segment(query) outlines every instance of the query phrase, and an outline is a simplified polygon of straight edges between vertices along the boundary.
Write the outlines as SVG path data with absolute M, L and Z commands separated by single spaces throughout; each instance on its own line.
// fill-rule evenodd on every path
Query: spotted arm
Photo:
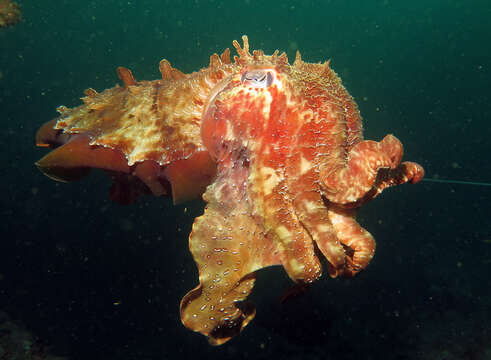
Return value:
M 320 174 L 322 188 L 325 196 L 330 202 L 347 207 L 358 207 L 362 204 L 372 199 L 382 192 L 387 187 L 408 182 L 413 183 L 419 182 L 424 177 L 424 170 L 419 164 L 408 162 L 401 163 L 403 152 L 403 147 L 399 140 L 392 135 L 386 135 L 382 141 L 378 142 L 366 140 L 360 142 L 351 148 L 347 155 L 347 160 L 342 168 L 323 167 Z

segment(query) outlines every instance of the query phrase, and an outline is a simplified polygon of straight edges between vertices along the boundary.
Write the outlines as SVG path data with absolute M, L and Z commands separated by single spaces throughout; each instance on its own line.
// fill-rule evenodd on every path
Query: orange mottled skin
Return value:
M 163 80 L 137 82 L 129 70 L 120 67 L 117 72 L 125 84 L 99 94 L 90 88 L 86 93 L 85 104 L 75 109 L 61 108 L 62 117 L 39 130 L 37 141 L 40 146 L 59 147 L 37 163 L 41 170 L 55 179 L 70 180 L 80 175 L 82 169 L 93 167 L 124 174 L 124 181 L 117 177 L 115 181 L 127 184 L 142 183 L 154 196 L 169 193 L 178 201 L 194 196 L 207 186 L 202 198 L 207 202 L 204 214 L 196 219 L 189 239 L 190 249 L 199 269 L 199 285 L 183 297 L 181 304 L 181 318 L 185 326 L 206 336 L 213 345 L 222 344 L 241 331 L 255 315 L 255 307 L 246 300 L 254 285 L 256 271 L 267 266 L 282 265 L 291 279 L 299 284 L 309 284 L 321 275 L 320 253 L 327 259 L 329 276 L 353 276 L 367 266 L 373 256 L 375 245 L 373 237 L 355 221 L 356 209 L 379 194 L 386 187 L 407 182 L 416 183 L 423 177 L 423 169 L 417 163 L 401 162 L 403 147 L 393 135 L 388 135 L 380 142 L 363 140 L 361 118 L 356 105 L 328 64 L 311 64 L 303 62 L 299 53 L 291 66 L 285 54 L 267 56 L 261 51 L 249 52 L 248 38 L 243 36 L 244 47 L 234 42 L 238 55 L 232 63 L 227 49 L 221 56 L 211 55 L 209 67 L 193 74 L 182 74 L 163 59 L 160 68 Z
M 18 23 L 21 19 L 21 15 L 19 6 L 17 3 L 10 0 L 0 0 L 0 28 L 5 27 L 12 26 Z

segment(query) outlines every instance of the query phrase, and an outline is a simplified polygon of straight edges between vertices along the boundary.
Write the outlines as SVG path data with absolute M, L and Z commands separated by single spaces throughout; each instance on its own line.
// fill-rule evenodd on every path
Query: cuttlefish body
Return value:
M 356 209 L 379 194 L 387 187 L 408 182 L 415 183 L 422 179 L 424 172 L 419 164 L 401 161 L 404 148 L 394 136 L 388 135 L 379 142 L 363 140 L 361 119 L 357 106 L 328 63 L 312 64 L 302 61 L 299 52 L 292 66 L 284 53 L 267 56 L 260 50 L 249 52 L 248 38 L 243 36 L 243 47 L 233 41 L 238 54 L 231 62 L 229 50 L 210 56 L 210 66 L 192 74 L 183 74 L 164 60 L 159 64 L 163 79 L 152 81 L 136 81 L 128 69 L 119 68 L 118 73 L 124 84 L 98 93 L 92 89 L 87 89 L 83 105 L 73 109 L 59 108 L 61 116 L 41 128 L 37 136 L 37 145 L 56 148 L 37 163 L 42 172 L 57 180 L 67 181 L 80 178 L 91 168 L 105 169 L 114 179 L 110 197 L 128 204 L 141 194 L 171 195 L 176 203 L 202 195 L 207 204 L 203 215 L 195 220 L 189 240 L 190 248 L 199 270 L 199 285 L 185 295 L 181 302 L 181 318 L 185 326 L 206 336 L 213 345 L 222 344 L 241 331 L 255 315 L 255 306 L 245 301 L 252 290 L 257 269 L 281 264 L 291 279 L 299 284 L 308 284 L 320 277 L 322 271 L 319 256 L 325 257 L 329 275 L 351 277 L 367 266 L 374 254 L 375 244 L 373 237 L 355 221 Z

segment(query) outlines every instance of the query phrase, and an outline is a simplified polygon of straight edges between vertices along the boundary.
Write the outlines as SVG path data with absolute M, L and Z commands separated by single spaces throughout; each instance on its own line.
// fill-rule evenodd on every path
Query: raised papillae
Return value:
M 55 180 L 67 181 L 80 178 L 91 168 L 105 169 L 113 179 L 111 199 L 124 203 L 133 202 L 140 194 L 171 195 L 175 203 L 202 196 L 207 204 L 203 215 L 195 220 L 189 239 L 189 246 L 199 271 L 199 284 L 183 297 L 180 308 L 182 322 L 187 327 L 208 337 L 211 344 L 222 344 L 241 331 L 255 316 L 255 307 L 246 300 L 254 285 L 256 270 L 280 264 L 295 283 L 308 284 L 319 278 L 322 272 L 320 255 L 326 258 L 328 275 L 351 277 L 366 267 L 374 255 L 375 243 L 372 235 L 358 224 L 355 218 L 357 208 L 374 198 L 389 186 L 420 181 L 424 173 L 421 166 L 412 162 L 401 162 L 403 147 L 397 138 L 389 134 L 380 141 L 363 140 L 361 119 L 357 106 L 327 62 L 315 64 L 304 62 L 299 52 L 291 66 L 285 53 L 268 56 L 260 50 L 250 51 L 247 37 L 243 35 L 243 46 L 233 43 L 238 55 L 231 60 L 228 48 L 221 55 L 213 54 L 208 67 L 190 74 L 180 72 L 163 59 L 160 64 L 162 79 L 151 81 L 136 81 L 129 69 L 117 68 L 123 84 L 99 93 L 92 89 L 85 90 L 84 105 L 71 109 L 59 107 L 60 117 L 44 125 L 37 134 L 37 145 L 55 148 L 37 163 L 41 171 Z

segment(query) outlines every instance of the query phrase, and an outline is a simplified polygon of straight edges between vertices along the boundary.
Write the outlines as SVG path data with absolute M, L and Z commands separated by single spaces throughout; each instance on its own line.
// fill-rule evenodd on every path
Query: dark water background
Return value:
M 120 65 L 131 68 L 137 79 L 158 79 L 158 62 L 164 57 L 184 73 L 207 67 L 210 54 L 231 46 L 231 41 L 247 33 L 252 47 L 270 54 L 276 49 L 286 50 L 291 60 L 298 47 L 305 61 L 316 62 L 328 59 L 358 103 L 365 122 L 365 138 L 378 140 L 393 132 L 405 145 L 405 158 L 423 164 L 427 176 L 472 181 L 491 181 L 490 147 L 491 91 L 491 4 L 490 0 L 430 1 L 164 1 L 158 0 L 21 1 L 24 21 L 13 28 L 0 31 L 0 148 L 2 197 L 0 229 L 0 308 L 53 348 L 52 352 L 74 359 L 172 359 L 178 357 L 199 359 L 491 359 L 491 258 L 491 187 L 423 182 L 391 189 L 361 210 L 359 220 L 375 237 L 378 247 L 371 265 L 355 279 L 320 279 L 307 294 L 280 305 L 278 299 L 290 282 L 281 268 L 261 270 L 253 296 L 258 310 L 256 318 L 240 336 L 221 347 L 211 348 L 203 337 L 186 330 L 180 323 L 178 307 L 181 297 L 198 282 L 195 266 L 186 243 L 194 217 L 202 213 L 201 201 L 173 207 L 169 199 L 144 198 L 129 208 L 111 203 L 107 198 L 108 179 L 96 173 L 79 183 L 57 184 L 41 174 L 32 164 L 46 152 L 34 147 L 34 133 L 41 124 L 56 116 L 56 105 L 76 106 L 87 87 L 103 90 L 117 83 L 115 68 Z

